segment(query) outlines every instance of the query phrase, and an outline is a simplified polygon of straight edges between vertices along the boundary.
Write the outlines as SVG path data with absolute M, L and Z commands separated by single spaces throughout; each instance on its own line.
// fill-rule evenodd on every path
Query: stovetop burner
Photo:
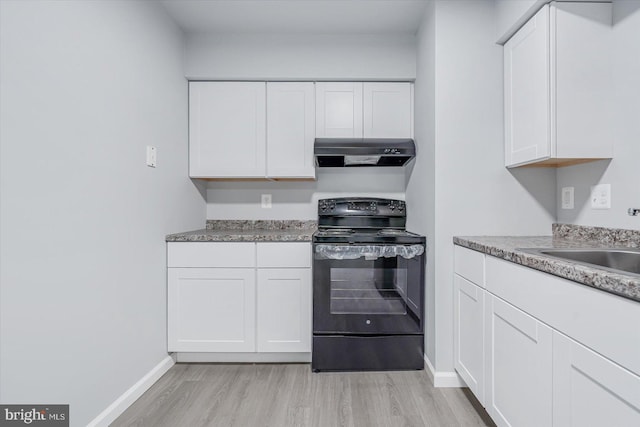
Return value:
M 318 201 L 318 230 L 313 237 L 314 243 L 359 244 L 424 244 L 426 238 L 406 231 L 406 206 L 404 201 L 374 198 L 353 198 L 322 199 Z

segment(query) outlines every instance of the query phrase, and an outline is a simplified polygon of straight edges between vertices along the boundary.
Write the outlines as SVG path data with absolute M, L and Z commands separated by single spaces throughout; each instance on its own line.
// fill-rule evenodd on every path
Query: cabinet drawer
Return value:
M 484 254 L 456 245 L 454 248 L 454 267 L 455 273 L 480 286 L 485 289 L 485 258 Z
M 255 258 L 255 244 L 247 242 L 178 242 L 176 243 L 168 243 L 168 267 L 204 267 L 239 268 L 250 268 L 255 267 L 256 263 Z
M 311 268 L 311 244 L 307 242 L 298 242 L 294 243 L 286 242 L 271 242 L 267 243 L 257 243 L 257 268 Z
M 492 256 L 487 256 L 487 290 L 547 324 L 553 328 L 577 341 L 636 374 L 640 374 L 640 331 L 640 306 L 637 301 L 624 298 L 581 284 L 503 260 Z

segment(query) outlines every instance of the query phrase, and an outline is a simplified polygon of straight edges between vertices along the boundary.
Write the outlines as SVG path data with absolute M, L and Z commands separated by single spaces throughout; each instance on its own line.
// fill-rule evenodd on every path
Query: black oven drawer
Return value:
M 419 370 L 424 369 L 424 339 L 423 334 L 415 335 L 360 336 L 353 335 L 349 336 L 331 335 L 313 337 L 313 348 L 312 371 L 355 371 L 412 370 Z

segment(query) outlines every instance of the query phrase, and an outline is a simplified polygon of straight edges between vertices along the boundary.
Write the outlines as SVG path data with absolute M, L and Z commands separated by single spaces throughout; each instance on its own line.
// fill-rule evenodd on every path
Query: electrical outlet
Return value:
M 574 187 L 563 187 L 561 192 L 562 196 L 562 201 L 561 203 L 562 209 L 574 209 Z
M 611 184 L 599 184 L 591 187 L 591 194 L 590 198 L 591 202 L 591 209 L 611 209 Z
M 157 163 L 157 152 L 156 147 L 152 146 L 147 146 L 146 149 L 146 164 L 147 166 L 155 168 Z
M 262 194 L 261 197 L 261 207 L 264 208 L 268 209 L 272 208 L 272 195 L 270 194 Z

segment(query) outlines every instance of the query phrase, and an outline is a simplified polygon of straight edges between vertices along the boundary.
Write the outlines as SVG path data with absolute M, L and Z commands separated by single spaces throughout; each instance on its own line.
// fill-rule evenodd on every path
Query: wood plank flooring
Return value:
M 312 373 L 309 364 L 176 364 L 110 426 L 196 427 L 201 426 L 275 427 L 298 426 L 329 427 L 337 426 L 360 427 L 382 426 L 387 427 L 420 426 L 440 427 L 469 426 L 490 426 L 494 425 L 469 392 L 462 389 L 434 389 L 426 371 L 346 373 Z

